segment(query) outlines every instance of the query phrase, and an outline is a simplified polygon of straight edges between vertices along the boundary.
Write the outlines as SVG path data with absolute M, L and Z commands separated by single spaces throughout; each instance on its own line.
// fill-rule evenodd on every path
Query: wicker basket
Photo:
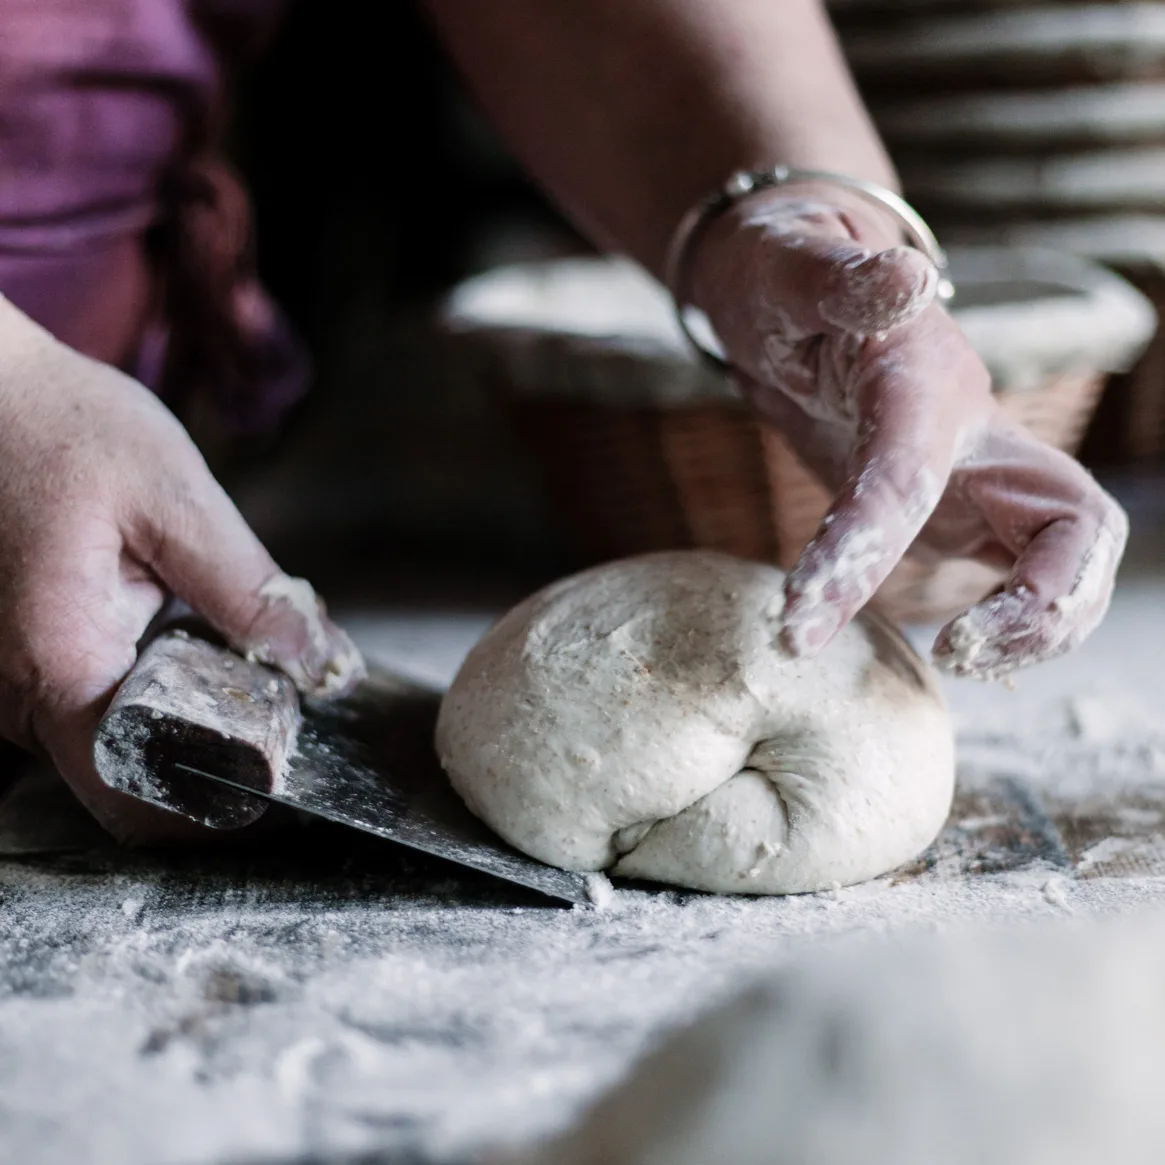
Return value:
M 951 230 L 948 235 L 966 244 L 1051 249 L 1076 254 L 1107 265 L 1118 272 L 1149 300 L 1160 317 L 1165 319 L 1165 215 L 1108 214 L 1042 221 L 1027 221 L 992 227 L 979 222 L 974 227 Z M 1111 377 L 1080 451 L 1086 465 L 1112 467 L 1153 463 L 1165 457 L 1165 331 L 1158 330 L 1134 368 Z
M 1038 1 L 976 8 L 954 4 L 927 6 L 836 4 L 832 5 L 847 57 L 865 94 L 879 100 L 888 95 L 908 97 L 1003 87 L 1016 90 L 1045 85 L 1085 85 L 1123 80 L 1155 80 L 1165 77 L 1165 3 L 1060 4 Z
M 829 494 L 776 431 L 758 422 L 724 382 L 692 362 L 674 329 L 668 303 L 656 287 L 624 265 L 595 260 L 495 273 L 473 282 L 454 298 L 450 318 L 468 338 L 475 374 L 485 378 L 541 466 L 548 491 L 580 557 L 589 562 L 673 547 L 705 547 L 789 567 L 814 533 L 829 503 Z M 1065 450 L 1075 450 L 1094 408 L 1109 369 L 1127 366 L 1151 333 L 1154 315 L 1138 294 L 1117 278 L 1090 264 L 1053 255 L 982 249 L 954 255 L 965 327 L 992 368 L 1004 410 L 1044 440 Z M 945 618 L 985 594 L 998 580 L 998 573 L 975 562 L 905 560 L 879 592 L 879 605 L 904 622 Z M 1013 323 L 1038 300 L 1046 309 L 1026 329 Z M 1064 338 L 1049 348 L 1048 321 Z M 1023 302 L 1007 298 L 1007 288 L 1022 288 Z
M 843 47 L 902 177 L 906 195 L 944 238 L 1001 244 L 1011 241 L 1070 252 L 1110 265 L 1146 294 L 1160 311 L 1165 304 L 1165 76 L 1165 2 L 1063 4 L 1062 0 L 828 0 Z M 1141 462 L 1165 455 L 1165 336 L 1158 336 L 1138 368 L 1111 384 L 1082 453 L 1086 463 L 1110 466 Z
M 1090 466 L 1125 467 L 1159 463 L 1165 458 L 1165 330 L 1160 329 L 1132 371 L 1113 376 L 1081 452 Z M 1158 264 L 1144 262 L 1124 265 L 1120 272 L 1152 302 L 1160 317 L 1165 319 L 1165 270 Z

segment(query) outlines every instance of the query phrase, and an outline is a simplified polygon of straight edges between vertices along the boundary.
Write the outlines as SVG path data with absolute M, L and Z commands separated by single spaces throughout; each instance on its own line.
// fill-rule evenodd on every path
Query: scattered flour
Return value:
M 619 889 L 617 910 L 563 910 L 501 895 L 479 882 L 447 880 L 436 862 L 416 876 L 385 858 L 339 877 L 319 869 L 289 881 L 212 864 L 184 874 L 120 860 L 117 876 L 0 863 L 5 941 L 0 947 L 0 1025 L 6 1054 L 0 1066 L 0 1159 L 47 1165 L 72 1158 L 96 1165 L 196 1165 L 389 1151 L 439 1162 L 463 1159 L 487 1144 L 530 1138 L 561 1128 L 600 1089 L 614 1082 L 649 1041 L 805 949 L 859 934 L 881 941 L 903 932 L 1009 918 L 1036 919 L 1064 913 L 1044 892 L 1048 875 L 990 877 L 963 883 L 868 884 L 842 892 L 782 899 L 743 899 Z M 1165 879 L 1072 882 L 1063 897 L 1082 916 L 1165 903 Z M 121 907 L 129 897 L 143 906 L 132 921 Z
M 1081 856 L 1080 867 L 1084 869 L 1097 864 L 1110 861 L 1116 858 L 1124 857 L 1142 847 L 1143 843 L 1140 839 L 1136 839 L 1120 837 L 1109 837 L 1088 848 Z
M 614 905 L 616 898 L 616 891 L 607 876 L 601 872 L 592 872 L 586 876 L 586 886 L 588 898 L 596 910 L 608 910 Z
M 520 1159 L 527 1165 L 703 1165 L 718 1160 L 740 1165 L 930 1165 L 939 1158 L 947 1165 L 1024 1165 L 1115 1160 L 1135 1165 L 1157 1165 L 1165 1129 L 1159 1086 L 1165 1075 L 1165 1013 L 1160 986 L 1165 970 L 1165 913 L 1086 928 L 1066 921 L 998 933 L 977 928 L 878 948 L 867 942 L 815 954 L 764 980 L 665 1042 L 591 1110 L 577 1130 Z
M 1049 904 L 1058 908 L 1067 913 L 1073 913 L 1073 909 L 1069 900 L 1068 893 L 1070 882 L 1062 876 L 1056 876 L 1048 879 L 1042 887 L 1042 893 L 1045 899 Z

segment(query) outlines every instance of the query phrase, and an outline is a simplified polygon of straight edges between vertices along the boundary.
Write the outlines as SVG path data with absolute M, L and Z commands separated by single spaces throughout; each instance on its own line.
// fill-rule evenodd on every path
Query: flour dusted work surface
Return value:
M 1153 1165 L 1160 1161 L 1165 1122 L 1160 1096 L 1165 1073 L 1165 1015 L 1160 984 L 1165 970 L 1165 915 L 1085 925 L 1064 923 L 996 933 L 973 928 L 877 947 L 846 945 L 806 959 L 751 988 L 667 1040 L 591 1110 L 575 1131 L 521 1158 L 521 1165 L 855 1165 L 1089 1165 L 1095 1162 Z
M 612 562 L 551 585 L 513 609 L 471 652 L 443 701 L 437 728 L 437 750 L 455 788 L 473 811 L 519 849 L 546 862 L 576 870 L 599 870 L 723 893 L 792 894 L 867 880 L 914 858 L 937 836 L 949 809 L 953 783 L 953 740 L 947 712 L 933 674 L 891 626 L 871 615 L 859 618 L 816 660 L 790 661 L 777 646 L 785 576 L 775 568 L 710 552 L 683 550 Z

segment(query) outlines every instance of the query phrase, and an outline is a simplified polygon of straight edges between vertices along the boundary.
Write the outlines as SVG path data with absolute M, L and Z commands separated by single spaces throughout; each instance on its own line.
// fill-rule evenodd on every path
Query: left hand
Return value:
M 1127 535 L 1127 519 L 1119 506 L 1073 458 L 1049 447 L 1003 417 L 992 394 L 989 374 L 951 316 L 935 300 L 938 274 L 922 254 L 898 244 L 892 221 L 861 204 L 844 205 L 833 187 L 778 191 L 749 197 L 711 224 L 692 256 L 691 299 L 707 313 L 755 410 L 785 434 L 797 452 L 836 494 L 832 507 L 787 579 L 783 643 L 793 655 L 815 655 L 861 610 L 911 546 L 935 556 L 979 559 L 1010 571 L 1002 587 L 943 628 L 933 649 L 936 662 L 959 674 L 990 678 L 1070 650 L 1095 629 L 1106 611 Z

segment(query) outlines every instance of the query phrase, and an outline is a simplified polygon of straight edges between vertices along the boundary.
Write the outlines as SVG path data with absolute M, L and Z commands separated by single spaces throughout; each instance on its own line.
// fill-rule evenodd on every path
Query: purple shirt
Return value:
M 159 391 L 180 413 L 192 407 L 196 396 L 207 396 L 237 430 L 268 426 L 306 386 L 305 367 L 285 326 L 254 280 L 246 198 L 215 152 L 232 68 L 252 56 L 275 25 L 282 0 L 0 0 L 0 292 L 77 350 L 125 368 Z

